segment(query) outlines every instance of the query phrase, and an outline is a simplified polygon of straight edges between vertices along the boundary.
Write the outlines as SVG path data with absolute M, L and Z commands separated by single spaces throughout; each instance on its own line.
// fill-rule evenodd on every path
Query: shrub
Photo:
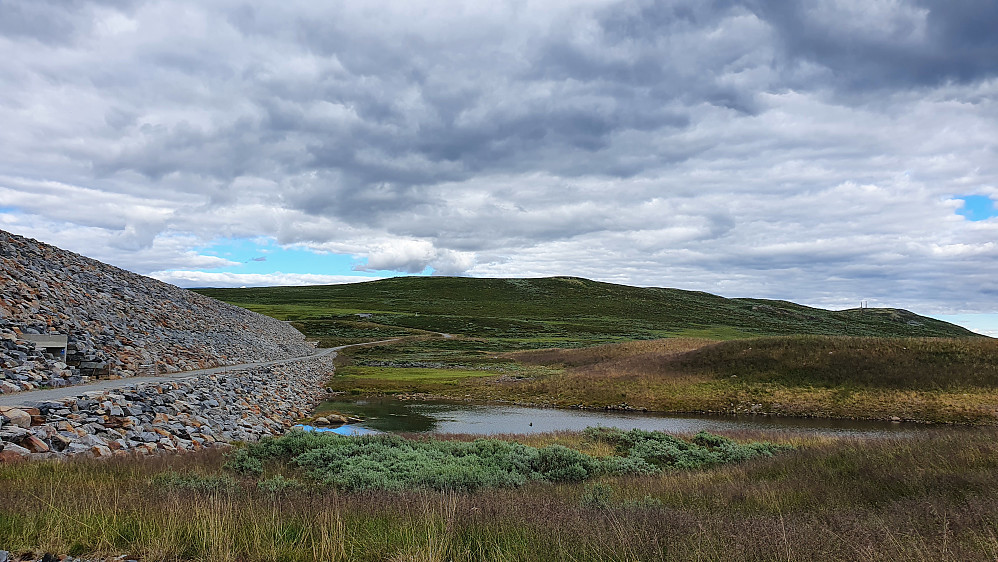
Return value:
M 269 478 L 259 481 L 257 487 L 262 491 L 274 494 L 302 489 L 305 487 L 303 483 L 293 478 L 287 478 L 279 474 Z
M 613 428 L 586 428 L 585 434 L 588 439 L 615 445 L 618 454 L 631 461 L 627 463 L 610 458 L 605 462 L 608 472 L 622 471 L 618 473 L 650 473 L 654 469 L 695 469 L 733 462 L 739 462 L 758 457 L 768 457 L 781 450 L 789 448 L 764 442 L 741 444 L 725 437 L 701 431 L 688 441 L 663 433 L 636 429 L 626 432 Z
M 226 462 L 225 467 L 241 475 L 257 475 L 262 474 L 263 470 L 262 460 L 257 456 L 252 455 L 247 449 L 239 449 L 231 454 L 228 461 Z
M 602 483 L 595 483 L 586 486 L 581 497 L 580 503 L 585 507 L 600 509 L 605 509 L 611 507 L 615 493 L 613 489 L 610 485 Z
M 688 441 L 661 433 L 636 430 L 625 432 L 616 429 L 590 428 L 585 431 L 588 437 L 614 443 L 619 455 L 598 459 L 561 445 L 536 448 L 514 442 L 483 438 L 472 442 L 433 440 L 409 440 L 396 435 L 374 435 L 347 437 L 326 433 L 291 432 L 281 438 L 265 439 L 232 453 L 226 467 L 241 474 L 262 474 L 264 461 L 273 460 L 300 468 L 314 481 L 346 490 L 377 490 L 398 491 L 418 489 L 473 491 L 483 488 L 517 487 L 531 481 L 580 482 L 601 474 L 654 474 L 665 468 L 697 468 L 769 454 L 775 449 L 769 444 L 740 445 L 723 437 L 702 433 Z M 275 477 L 259 485 L 267 489 L 283 486 L 286 482 Z
M 591 457 L 580 452 L 560 445 L 552 445 L 538 450 L 536 467 L 536 471 L 546 479 L 552 481 L 583 481 L 599 471 L 599 463 Z

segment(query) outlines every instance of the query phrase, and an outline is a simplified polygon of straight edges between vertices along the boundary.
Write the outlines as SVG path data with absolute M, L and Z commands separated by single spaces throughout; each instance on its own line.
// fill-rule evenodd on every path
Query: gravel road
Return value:
M 59 388 L 43 389 L 0 395 L 0 406 L 30 406 L 41 402 L 54 401 L 81 395 L 87 392 L 110 390 L 132 386 L 142 383 L 175 381 L 206 374 L 224 373 L 251 368 L 278 365 L 327 355 L 349 347 L 371 345 L 396 341 L 395 339 L 347 345 L 319 350 L 314 354 L 293 358 L 262 362 L 249 363 L 189 371 L 153 376 L 131 377 L 112 380 L 101 380 L 86 384 Z

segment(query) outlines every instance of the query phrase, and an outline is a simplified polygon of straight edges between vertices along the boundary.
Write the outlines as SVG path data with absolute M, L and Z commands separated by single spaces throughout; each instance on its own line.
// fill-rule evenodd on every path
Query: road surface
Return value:
M 397 341 L 398 338 L 340 346 L 318 350 L 316 354 L 280 360 L 240 364 L 151 376 L 132 377 L 110 380 L 101 380 L 85 384 L 57 388 L 43 389 L 0 395 L 0 406 L 28 406 L 47 401 L 56 401 L 81 395 L 88 392 L 112 390 L 152 382 L 168 382 L 181 380 L 206 374 L 233 372 L 247 369 L 277 365 L 334 354 L 338 351 L 346 348 Z

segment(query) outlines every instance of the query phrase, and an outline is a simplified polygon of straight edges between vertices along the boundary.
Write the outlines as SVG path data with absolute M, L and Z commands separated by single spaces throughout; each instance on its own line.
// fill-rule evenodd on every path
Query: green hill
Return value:
M 726 298 L 707 293 L 663 288 L 641 288 L 567 277 L 528 279 L 496 279 L 440 277 L 404 277 L 342 285 L 197 290 L 203 294 L 278 318 L 300 322 L 308 334 L 327 338 L 356 339 L 398 335 L 411 330 L 426 330 L 468 336 L 520 341 L 522 347 L 583 345 L 632 339 L 648 339 L 675 336 L 696 336 L 720 339 L 791 334 L 907 337 L 973 337 L 977 335 L 961 327 L 898 309 L 877 309 L 830 311 L 783 301 Z

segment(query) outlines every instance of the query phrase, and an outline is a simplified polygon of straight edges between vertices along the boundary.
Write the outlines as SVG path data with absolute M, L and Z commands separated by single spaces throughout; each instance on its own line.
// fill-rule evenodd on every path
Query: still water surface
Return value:
M 700 431 L 756 430 L 798 432 L 829 435 L 875 437 L 925 431 L 926 425 L 872 421 L 807 419 L 803 418 L 782 418 L 763 416 L 675 416 L 629 412 L 574 410 L 444 401 L 404 401 L 393 399 L 372 399 L 354 401 L 326 402 L 319 407 L 320 412 L 334 411 L 363 418 L 364 422 L 340 427 L 332 431 L 342 434 L 359 434 L 377 432 L 454 433 L 486 435 L 509 433 L 535 433 L 566 430 L 578 431 L 590 426 L 597 426 L 664 431 L 672 433 L 693 433 Z

